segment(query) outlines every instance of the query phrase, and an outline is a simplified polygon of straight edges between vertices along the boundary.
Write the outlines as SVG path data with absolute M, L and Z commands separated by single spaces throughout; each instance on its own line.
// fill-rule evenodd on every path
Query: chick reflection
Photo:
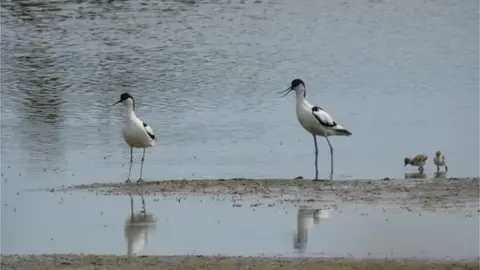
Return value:
M 439 179 L 446 178 L 447 176 L 446 177 L 446 172 L 435 172 L 434 174 L 434 178 Z
M 133 205 L 133 197 L 129 194 L 131 201 L 131 214 L 126 220 L 124 229 L 125 231 L 125 239 L 127 243 L 127 252 L 128 256 L 135 255 L 141 253 L 148 244 L 149 239 L 151 234 L 155 229 L 156 223 L 156 219 L 153 214 L 146 212 L 145 201 L 142 195 L 141 197 L 142 201 L 142 210 L 134 214 Z
M 412 173 L 405 173 L 405 179 L 424 179 L 428 176 L 423 172 L 416 172 Z

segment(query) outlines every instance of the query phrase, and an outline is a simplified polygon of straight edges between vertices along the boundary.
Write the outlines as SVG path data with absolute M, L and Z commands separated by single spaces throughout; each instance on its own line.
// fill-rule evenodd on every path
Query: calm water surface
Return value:
M 146 214 L 141 213 L 142 209 L 141 197 L 135 196 L 131 199 L 127 196 L 97 196 L 90 193 L 51 193 L 25 192 L 9 196 L 2 206 L 2 228 L 9 233 L 2 233 L 2 254 L 83 253 L 132 255 L 183 255 L 187 254 L 204 255 L 278 256 L 315 256 L 370 257 L 475 258 L 479 255 L 478 237 L 478 207 L 464 208 L 460 211 L 438 209 L 434 212 L 416 211 L 410 212 L 397 206 L 381 206 L 325 203 L 305 205 L 294 205 L 267 200 L 243 200 L 234 202 L 228 197 L 194 197 L 182 198 L 144 197 Z M 30 205 L 24 203 L 32 199 L 43 203 Z

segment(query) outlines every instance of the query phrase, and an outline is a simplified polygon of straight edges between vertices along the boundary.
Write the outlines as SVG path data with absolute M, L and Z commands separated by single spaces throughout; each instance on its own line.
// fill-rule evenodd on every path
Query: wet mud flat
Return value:
M 155 196 L 184 195 L 203 195 L 247 197 L 277 199 L 294 203 L 334 201 L 338 200 L 348 202 L 375 203 L 383 202 L 396 204 L 417 205 L 424 207 L 461 207 L 467 205 L 479 205 L 479 177 L 473 178 L 429 179 L 383 180 L 318 181 L 283 179 L 228 179 L 206 180 L 180 180 L 148 181 L 141 183 L 100 183 L 54 188 L 48 191 L 67 191 L 84 190 L 94 192 L 100 195 L 151 195 Z
M 405 259 L 401 260 L 377 259 L 365 259 L 361 260 L 337 258 L 273 258 L 251 257 L 221 257 L 199 256 L 147 256 L 135 257 L 104 255 L 86 255 L 60 254 L 58 255 L 9 255 L 1 257 L 1 268 L 6 270 L 13 269 L 96 269 L 199 269 L 299 269 L 313 270 L 322 269 L 328 270 L 345 269 L 414 269 L 434 269 L 438 270 L 445 269 L 454 270 L 466 269 L 473 270 L 480 269 L 478 260 L 461 261 L 446 260 L 442 261 Z

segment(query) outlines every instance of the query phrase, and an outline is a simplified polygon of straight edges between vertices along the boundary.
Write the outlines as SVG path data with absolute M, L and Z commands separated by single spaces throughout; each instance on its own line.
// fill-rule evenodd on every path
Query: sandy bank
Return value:
M 140 184 L 112 183 L 102 183 L 54 188 L 50 192 L 84 190 L 94 192 L 101 195 L 147 195 L 161 196 L 178 195 L 212 195 L 216 196 L 227 195 L 242 197 L 270 198 L 293 202 L 319 202 L 340 200 L 350 202 L 373 203 L 384 202 L 408 205 L 420 205 L 424 207 L 453 207 L 467 205 L 479 205 L 479 177 L 475 178 L 441 179 L 420 179 L 396 180 L 318 181 L 282 179 L 261 180 L 257 179 L 229 179 L 207 180 L 182 180 L 148 181 Z
M 478 261 L 440 261 L 418 260 L 396 260 L 380 259 L 358 260 L 337 258 L 333 259 L 307 258 L 296 259 L 282 258 L 226 257 L 184 256 L 165 257 L 161 256 L 148 256 L 136 257 L 87 255 L 89 256 L 71 255 L 41 255 L 23 256 L 11 255 L 1 256 L 1 270 L 20 269 L 49 269 L 53 270 L 62 269 L 129 269 L 133 270 L 148 269 L 223 269 L 227 270 L 232 269 L 293 269 L 316 270 L 321 269 L 326 270 L 347 269 L 364 270 L 381 269 L 406 269 L 413 270 L 422 269 L 439 270 L 444 269 L 454 270 L 467 269 L 474 270 L 479 269 Z

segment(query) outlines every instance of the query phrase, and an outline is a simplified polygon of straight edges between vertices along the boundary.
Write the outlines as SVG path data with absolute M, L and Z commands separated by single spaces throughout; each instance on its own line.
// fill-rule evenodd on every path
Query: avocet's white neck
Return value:
M 135 111 L 134 113 L 133 108 L 125 108 L 125 117 L 128 119 L 132 119 L 136 118 Z
M 130 98 L 128 98 L 124 100 L 123 103 L 124 105 L 127 109 L 127 111 L 133 111 L 134 109 L 134 101 Z
M 134 110 L 134 103 L 132 99 L 129 98 L 125 100 L 124 99 L 123 104 L 125 108 L 125 117 L 128 119 L 132 119 L 136 118 L 136 116 Z
M 294 89 L 296 94 L 296 98 L 297 104 L 300 104 L 305 102 L 306 101 L 305 96 L 305 92 L 306 90 L 304 86 L 303 85 L 299 85 Z

